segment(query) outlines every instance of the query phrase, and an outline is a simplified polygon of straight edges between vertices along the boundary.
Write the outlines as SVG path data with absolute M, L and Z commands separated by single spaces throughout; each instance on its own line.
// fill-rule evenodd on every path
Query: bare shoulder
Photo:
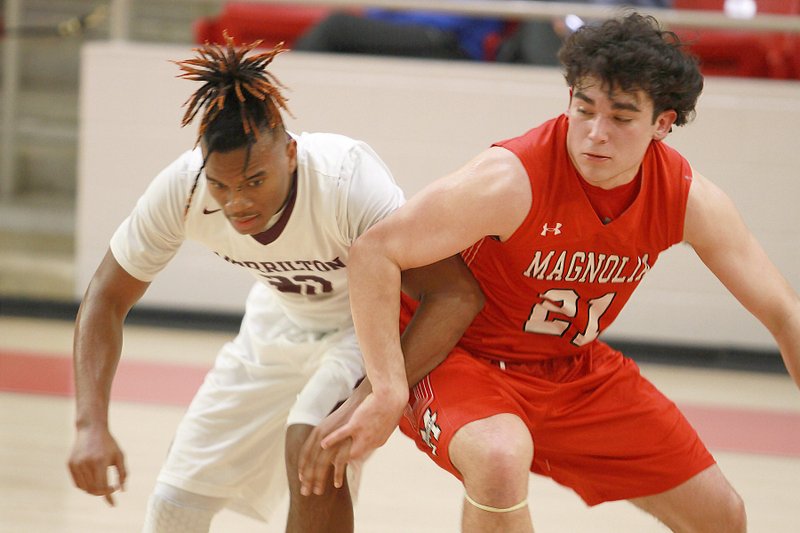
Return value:
M 728 231 L 732 231 L 740 227 L 741 223 L 736 207 L 725 192 L 718 186 L 701 174 L 694 172 L 688 198 L 685 220 L 684 233 L 684 240 L 695 247 L 719 241 L 720 236 Z
M 492 217 L 496 226 L 490 234 L 495 234 L 503 238 L 510 236 L 523 221 L 531 207 L 532 197 L 530 181 L 526 171 L 520 160 L 512 152 L 500 147 L 492 147 L 479 154 L 456 173 L 456 181 L 472 191 L 471 198 L 480 200 L 486 210 L 493 213 Z
M 434 181 L 410 198 L 407 203 L 369 231 L 375 239 L 394 242 L 398 255 L 408 259 L 413 245 L 420 244 L 416 259 L 402 264 L 407 268 L 427 264 L 459 252 L 488 235 L 495 235 L 503 239 L 513 234 L 528 214 L 531 204 L 530 186 L 526 171 L 519 160 L 510 152 L 502 148 L 493 147 L 481 152 L 455 171 Z M 423 243 L 423 235 L 428 237 Z
M 492 147 L 479 154 L 466 165 L 462 171 L 476 174 L 482 179 L 489 179 L 492 184 L 502 189 L 509 188 L 512 192 L 519 194 L 530 191 L 529 180 L 525 169 L 518 157 L 508 150 L 500 147 Z
M 721 189 L 710 180 L 703 175 L 695 171 L 693 173 L 692 184 L 689 193 L 689 203 L 701 203 L 714 202 L 716 197 L 717 201 L 725 194 Z

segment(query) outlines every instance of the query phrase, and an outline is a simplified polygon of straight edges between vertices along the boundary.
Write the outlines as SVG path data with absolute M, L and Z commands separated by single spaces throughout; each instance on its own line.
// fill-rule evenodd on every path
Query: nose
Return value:
M 606 120 L 600 115 L 594 117 L 590 125 L 589 138 L 593 143 L 602 144 L 608 141 L 608 132 Z
M 250 208 L 254 204 L 241 187 L 240 187 L 230 189 L 225 203 L 226 211 L 230 213 L 235 213 L 244 211 Z

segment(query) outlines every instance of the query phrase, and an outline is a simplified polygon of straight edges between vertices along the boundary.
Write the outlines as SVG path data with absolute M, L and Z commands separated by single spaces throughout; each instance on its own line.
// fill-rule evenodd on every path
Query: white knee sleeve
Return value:
M 199 495 L 159 482 L 149 500 L 143 529 L 143 533 L 205 533 L 209 531 L 212 518 L 225 504 L 226 500 L 222 498 L 216 498 Z

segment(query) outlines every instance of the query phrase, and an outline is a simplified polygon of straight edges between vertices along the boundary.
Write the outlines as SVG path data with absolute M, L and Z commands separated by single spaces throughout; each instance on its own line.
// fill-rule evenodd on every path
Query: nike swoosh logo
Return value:
M 204 208 L 203 210 L 203 214 L 212 214 L 221 211 L 221 208 L 210 210 L 208 208 Z

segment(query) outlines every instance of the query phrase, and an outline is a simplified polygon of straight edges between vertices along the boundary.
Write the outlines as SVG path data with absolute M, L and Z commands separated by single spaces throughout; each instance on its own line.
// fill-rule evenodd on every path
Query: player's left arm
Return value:
M 410 322 L 401 336 L 401 343 L 408 383 L 412 387 L 443 361 L 483 306 L 484 296 L 477 282 L 459 255 L 429 265 L 403 271 L 401 277 L 403 292 L 420 302 Z
M 696 172 L 689 194 L 684 230 L 684 240 L 691 245 L 704 263 L 747 310 L 763 323 L 775 339 L 786 366 L 795 383 L 800 387 L 800 296 L 779 271 L 745 224 L 730 198 L 719 188 Z

